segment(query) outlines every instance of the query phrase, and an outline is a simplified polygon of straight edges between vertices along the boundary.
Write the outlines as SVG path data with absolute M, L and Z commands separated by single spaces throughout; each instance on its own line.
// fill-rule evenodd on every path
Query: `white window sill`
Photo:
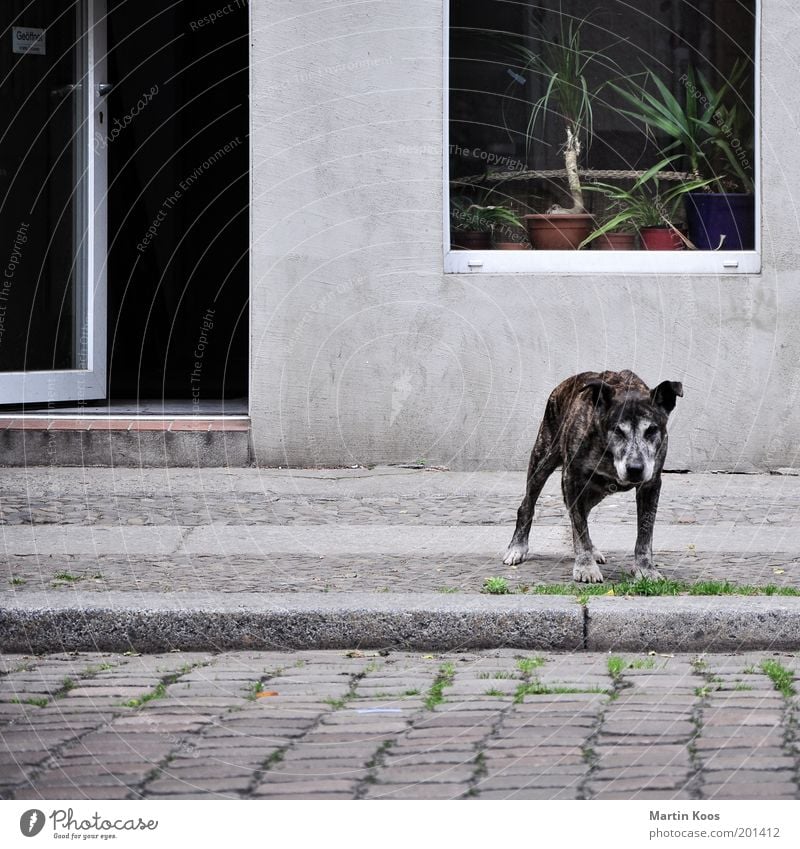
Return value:
M 589 274 L 661 275 L 714 274 L 759 274 L 761 270 L 761 256 L 759 251 L 645 251 L 641 250 L 623 251 L 559 251 L 447 250 L 444 259 L 444 272 L 451 273 Z

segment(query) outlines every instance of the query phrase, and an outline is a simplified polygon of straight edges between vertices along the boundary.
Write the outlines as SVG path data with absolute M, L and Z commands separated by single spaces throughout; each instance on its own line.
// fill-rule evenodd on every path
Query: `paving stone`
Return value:
M 637 746 L 622 746 L 611 748 L 596 748 L 596 753 L 600 767 L 638 765 L 669 766 L 688 765 L 688 753 L 685 746 L 669 745 L 643 747 Z
M 279 765 L 271 768 L 269 772 L 272 780 L 276 780 L 300 778 L 306 780 L 312 776 L 317 776 L 321 778 L 343 778 L 359 780 L 365 776 L 369 769 L 362 760 L 340 760 L 332 758 L 326 758 L 319 760 L 288 761 L 284 758 Z
M 703 724 L 704 728 L 720 726 L 728 728 L 732 726 L 739 727 L 746 726 L 759 727 L 774 727 L 780 725 L 783 720 L 783 713 L 755 707 L 745 711 L 737 710 L 703 711 Z
M 688 720 L 651 719 L 635 722 L 621 721 L 617 720 L 613 713 L 609 713 L 602 724 L 602 733 L 606 735 L 641 735 L 658 737 L 662 735 L 685 736 L 690 736 L 696 731 L 694 723 Z
M 660 790 L 621 791 L 607 790 L 601 790 L 593 794 L 588 798 L 602 800 L 689 800 L 693 798 L 687 790 L 675 790 L 665 789 Z
M 530 753 L 515 756 L 505 752 L 499 756 L 495 750 L 485 749 L 484 754 L 487 769 L 489 773 L 502 772 L 514 772 L 520 770 L 536 770 L 549 767 L 573 764 L 585 764 L 585 758 L 581 750 L 577 750 L 572 754 L 546 755 L 539 754 L 536 750 Z
M 409 786 L 405 785 L 377 784 L 369 787 L 364 798 L 369 799 L 427 800 L 444 800 L 461 798 L 468 792 L 468 785 L 456 783 L 439 783 L 435 784 L 417 784 Z
M 606 777 L 601 774 L 593 777 L 589 784 L 589 794 L 609 792 L 617 792 L 631 794 L 649 790 L 681 789 L 688 783 L 688 777 L 684 771 L 674 775 L 666 775 L 662 774 L 636 777 L 638 778 Z
M 71 784 L 63 785 L 52 785 L 42 789 L 31 789 L 19 790 L 14 793 L 14 798 L 22 800 L 50 799 L 54 800 L 73 799 L 126 799 L 130 792 L 129 788 L 123 785 L 116 786 L 88 785 L 77 787 Z
M 181 765 L 174 760 L 166 767 L 162 768 L 161 773 L 164 778 L 170 778 L 178 780 L 191 782 L 195 779 L 242 778 L 252 778 L 255 773 L 256 769 L 243 766 L 194 760 L 191 764 Z
M 288 750 L 284 756 L 286 762 L 300 761 L 300 762 L 309 760 L 313 762 L 329 760 L 334 761 L 345 759 L 354 759 L 366 763 L 375 752 L 377 747 L 375 743 L 362 744 L 332 743 L 310 744 L 305 738 L 300 744 Z
M 183 779 L 172 777 L 157 778 L 147 784 L 144 791 L 161 794 L 204 791 L 202 792 L 226 793 L 232 795 L 243 792 L 249 787 L 251 776 L 222 776 L 207 778 L 194 777 Z
M 475 786 L 481 793 L 485 791 L 530 788 L 546 788 L 579 787 L 588 771 L 588 765 L 581 767 L 568 767 L 548 772 L 540 772 L 525 774 L 508 774 L 490 775 L 478 781 Z
M 573 729 L 531 728 L 524 732 L 506 733 L 501 731 L 502 736 L 493 738 L 490 745 L 495 749 L 538 749 L 542 747 L 569 746 L 581 746 L 589 736 L 590 729 L 585 729 L 577 734 Z
M 492 790 L 488 789 L 479 792 L 477 798 L 481 800 L 570 800 L 578 798 L 578 787 L 552 788 L 529 788 L 497 789 Z
M 766 777 L 762 771 L 755 771 L 744 768 L 729 770 L 717 770 L 707 773 L 705 777 L 704 786 L 708 786 L 730 782 L 741 784 L 752 782 L 756 783 L 779 784 L 793 781 L 793 770 L 786 770 L 782 771 L 775 769 Z
M 380 784 L 423 783 L 467 783 L 477 770 L 474 763 L 467 762 L 462 764 L 440 764 L 397 766 L 388 766 L 380 767 L 376 772 L 376 779 Z
M 716 770 L 745 769 L 751 770 L 758 769 L 768 770 L 791 769 L 795 764 L 790 756 L 777 753 L 771 755 L 761 754 L 760 750 L 755 751 L 748 749 L 738 753 L 728 750 L 709 752 L 704 752 L 702 758 L 704 771 L 711 776 Z
M 723 784 L 716 784 L 708 783 L 703 785 L 701 789 L 702 798 L 711 799 L 768 799 L 775 800 L 783 798 L 788 799 L 795 799 L 800 798 L 800 794 L 796 783 L 792 782 L 751 784 L 751 783 L 727 782 Z
M 300 798 L 307 798 L 313 795 L 335 793 L 354 794 L 357 781 L 342 779 L 325 779 L 286 781 L 271 780 L 271 776 L 267 774 L 264 780 L 252 794 L 254 798 L 282 798 L 286 795 L 291 795 Z

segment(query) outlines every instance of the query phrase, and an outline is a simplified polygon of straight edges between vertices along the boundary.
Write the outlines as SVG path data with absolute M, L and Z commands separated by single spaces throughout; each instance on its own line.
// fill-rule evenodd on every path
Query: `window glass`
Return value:
M 636 2 L 453 0 L 450 5 L 449 122 L 450 240 L 452 249 L 574 250 L 751 250 L 755 249 L 754 55 L 756 3 L 752 0 L 669 2 L 642 0 Z

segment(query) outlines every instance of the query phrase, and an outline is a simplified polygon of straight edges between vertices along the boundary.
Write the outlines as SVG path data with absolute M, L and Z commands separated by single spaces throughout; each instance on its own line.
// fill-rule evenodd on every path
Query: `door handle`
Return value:
M 69 84 L 56 88 L 50 90 L 50 96 L 56 98 L 64 98 L 81 88 L 81 83 L 75 83 L 73 84 Z
M 109 83 L 99 83 L 97 86 L 97 92 L 100 97 L 104 97 L 108 95 L 112 90 L 115 84 Z

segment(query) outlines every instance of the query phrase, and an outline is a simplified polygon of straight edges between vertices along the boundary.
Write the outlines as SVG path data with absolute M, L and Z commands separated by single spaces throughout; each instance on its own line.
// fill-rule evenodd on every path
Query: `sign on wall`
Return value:
M 46 51 L 45 46 L 45 38 L 46 30 L 41 28 L 21 27 L 12 27 L 12 53 L 27 54 L 45 55 Z

